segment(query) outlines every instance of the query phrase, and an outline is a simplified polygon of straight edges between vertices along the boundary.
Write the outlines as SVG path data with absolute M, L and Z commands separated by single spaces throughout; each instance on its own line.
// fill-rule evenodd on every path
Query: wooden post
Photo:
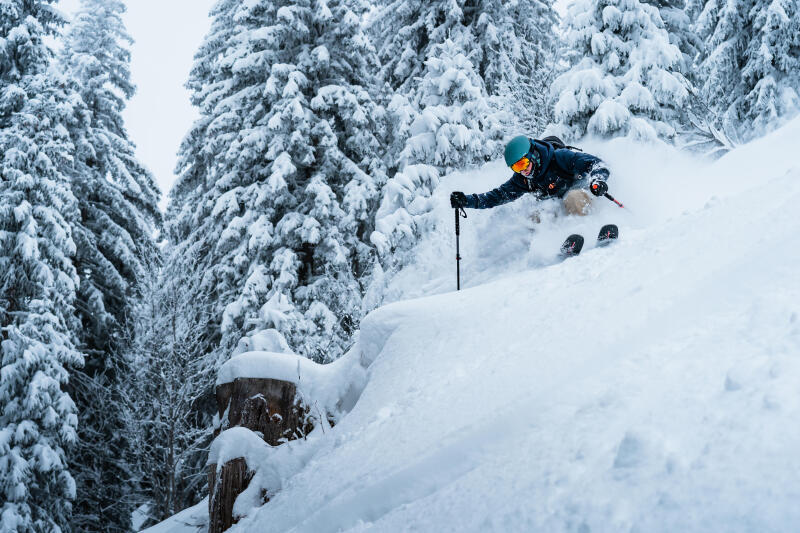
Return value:
M 226 383 L 217 387 L 216 394 L 218 410 L 221 422 L 220 431 L 233 427 L 241 426 L 262 434 L 264 440 L 272 446 L 277 446 L 283 442 L 304 436 L 312 427 L 307 418 L 308 408 L 296 403 L 296 384 L 289 382 L 264 378 L 240 378 L 230 383 Z
M 220 533 L 231 527 L 236 521 L 233 517 L 233 506 L 236 498 L 248 485 L 253 476 L 252 472 L 248 470 L 245 458 L 237 458 L 225 464 L 218 473 L 215 464 L 209 465 L 209 533 Z
M 223 431 L 232 427 L 241 426 L 261 434 L 263 439 L 272 446 L 277 446 L 286 441 L 301 438 L 314 428 L 308 418 L 308 408 L 296 402 L 296 385 L 292 382 L 263 378 L 238 378 L 232 382 L 219 385 L 216 390 L 217 405 L 221 423 L 218 431 Z M 235 523 L 232 514 L 234 500 L 247 488 L 253 474 L 242 457 L 228 462 L 219 470 L 215 464 L 209 465 L 209 533 L 221 533 Z M 268 501 L 270 495 L 264 495 L 264 501 Z

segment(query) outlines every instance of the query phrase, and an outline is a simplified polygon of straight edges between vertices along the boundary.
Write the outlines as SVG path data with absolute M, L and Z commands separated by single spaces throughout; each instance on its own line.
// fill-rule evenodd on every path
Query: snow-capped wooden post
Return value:
M 251 509 L 264 504 L 280 487 L 280 473 L 287 467 L 275 468 L 284 450 L 274 448 L 289 441 L 307 437 L 317 424 L 324 431 L 329 431 L 334 422 L 332 413 L 348 412 L 357 400 L 366 382 L 366 365 L 355 352 L 328 365 L 320 365 L 308 359 L 293 354 L 261 351 L 249 351 L 235 356 L 225 363 L 219 371 L 216 390 L 218 420 L 208 462 L 209 489 L 209 533 L 222 533 Z
M 221 368 L 217 381 L 216 394 L 219 419 L 219 424 L 215 429 L 215 438 L 230 428 L 244 427 L 271 446 L 277 446 L 287 441 L 302 437 L 314 428 L 308 415 L 309 409 L 301 402 L 297 393 L 297 384 L 303 380 L 303 373 L 297 356 L 264 352 L 249 352 L 234 357 Z M 209 533 L 220 533 L 235 524 L 234 502 L 239 495 L 246 490 L 253 476 L 254 465 L 249 465 L 246 458 L 237 456 L 235 441 L 221 442 L 214 441 L 218 449 L 209 458 L 208 472 L 209 484 Z M 238 432 L 239 441 L 251 439 L 244 433 Z M 260 496 L 263 503 L 269 499 L 268 493 Z M 302 364 L 308 372 L 308 364 L 315 365 L 310 360 Z

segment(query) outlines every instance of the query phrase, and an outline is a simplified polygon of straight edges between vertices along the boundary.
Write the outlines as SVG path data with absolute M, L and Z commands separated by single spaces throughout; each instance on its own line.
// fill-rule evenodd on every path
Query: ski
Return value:
M 572 234 L 566 238 L 560 249 L 560 254 L 563 259 L 579 255 L 584 245 L 584 238 L 579 234 Z M 607 224 L 602 227 L 597 238 L 597 246 L 605 246 L 619 238 L 619 230 L 617 226 L 613 224 Z
M 578 234 L 572 234 L 565 240 L 560 249 L 561 255 L 564 258 L 575 256 L 579 254 L 584 244 L 584 237 Z
M 597 238 L 597 246 L 605 246 L 609 244 L 618 239 L 619 235 L 619 230 L 617 226 L 613 224 L 607 224 L 601 228 Z

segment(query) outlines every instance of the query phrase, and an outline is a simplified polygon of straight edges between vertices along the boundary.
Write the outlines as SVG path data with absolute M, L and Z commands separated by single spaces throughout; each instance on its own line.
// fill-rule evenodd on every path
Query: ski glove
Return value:
M 605 181 L 597 179 L 593 179 L 590 184 L 590 190 L 593 195 L 598 196 L 602 196 L 607 193 L 608 187 Z
M 466 196 L 463 192 L 457 191 L 451 192 L 450 199 L 451 207 L 456 208 L 460 208 L 467 207 L 468 201 Z

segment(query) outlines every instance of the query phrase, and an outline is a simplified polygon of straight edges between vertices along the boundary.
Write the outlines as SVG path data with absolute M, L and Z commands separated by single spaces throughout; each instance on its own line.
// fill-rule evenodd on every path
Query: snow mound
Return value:
M 253 334 L 240 339 L 234 352 L 234 355 L 252 351 L 262 351 L 284 353 L 291 353 L 291 349 L 283 336 L 278 330 L 270 328 L 271 329 L 261 330 Z
M 225 464 L 234 459 L 244 458 L 248 465 L 257 465 L 264 459 L 266 452 L 270 447 L 265 441 L 249 429 L 241 427 L 233 427 L 221 433 L 214 441 L 209 452 L 207 464 Z
M 259 378 L 272 379 L 294 383 L 297 387 L 297 393 L 306 405 L 314 405 L 332 414 L 348 411 L 355 402 L 366 381 L 366 371 L 357 352 L 351 351 L 333 363 L 322 365 L 295 354 L 253 351 L 237 355 L 226 362 L 219 370 L 216 385 L 232 382 L 240 378 Z
M 208 515 L 208 498 L 206 497 L 199 503 L 182 511 L 155 525 L 141 531 L 141 533 L 207 533 L 209 524 Z

